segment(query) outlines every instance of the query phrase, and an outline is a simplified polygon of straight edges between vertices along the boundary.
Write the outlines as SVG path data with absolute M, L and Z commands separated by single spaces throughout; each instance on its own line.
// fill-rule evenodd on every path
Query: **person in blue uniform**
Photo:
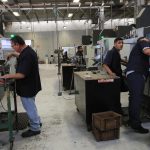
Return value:
M 84 60 L 83 53 L 83 47 L 82 46 L 78 46 L 77 49 L 76 56 L 77 60 L 77 64 L 80 65 L 86 65 L 85 58 Z
M 37 94 L 41 89 L 41 84 L 39 72 L 38 61 L 37 55 L 35 51 L 30 47 L 26 45 L 24 39 L 23 41 L 22 37 L 16 35 L 12 38 L 11 39 L 11 45 L 15 52 L 10 53 L 7 58 L 13 57 L 13 56 L 17 57 L 17 61 L 16 72 L 15 74 L 5 74 L 5 75 L 0 77 L 0 78 L 9 79 L 11 78 L 16 79 L 16 90 L 17 94 L 21 97 L 21 99 L 23 106 L 27 113 L 29 120 L 29 130 L 26 131 L 22 133 L 22 137 L 28 137 L 40 134 L 40 127 L 41 123 L 40 118 L 38 114 L 37 109 L 35 102 L 35 98 Z
M 112 49 L 108 51 L 104 60 L 103 65 L 103 66 L 107 73 L 111 76 L 119 76 L 121 79 L 122 81 L 122 74 L 121 63 L 120 50 L 122 50 L 123 46 L 123 39 L 119 37 L 117 37 L 116 39 L 115 37 L 114 44 L 114 45 Z M 123 112 L 121 108 L 121 105 L 120 100 L 117 104 L 118 104 L 118 106 L 114 106 L 118 109 L 115 111 L 121 114 L 123 114 Z
M 147 133 L 150 131 L 147 129 L 143 128 L 141 124 L 140 113 L 140 109 L 143 97 L 144 86 L 146 78 L 149 72 L 149 65 L 150 47 L 150 41 L 147 39 L 143 37 L 142 37 L 138 39 L 136 44 L 133 48 L 130 54 L 129 59 L 127 66 L 126 73 L 128 86 L 129 88 L 129 124 L 134 131 L 140 133 Z
M 123 39 L 119 37 L 114 40 L 114 45 L 112 49 L 108 51 L 104 60 L 103 65 L 103 66 L 109 75 L 116 76 L 116 75 L 118 76 L 122 76 L 121 62 L 120 51 L 121 49 L 122 51 L 123 45 Z

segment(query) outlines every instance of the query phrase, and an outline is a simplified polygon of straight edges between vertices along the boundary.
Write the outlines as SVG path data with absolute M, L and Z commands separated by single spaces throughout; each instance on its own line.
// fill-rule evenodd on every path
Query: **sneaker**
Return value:
M 40 131 L 33 131 L 29 129 L 29 130 L 26 131 L 21 134 L 21 136 L 25 138 L 28 137 L 34 136 L 40 134 L 42 132 Z
M 144 128 L 140 125 L 141 126 L 131 126 L 131 127 L 135 132 L 143 134 L 149 133 L 149 130 Z

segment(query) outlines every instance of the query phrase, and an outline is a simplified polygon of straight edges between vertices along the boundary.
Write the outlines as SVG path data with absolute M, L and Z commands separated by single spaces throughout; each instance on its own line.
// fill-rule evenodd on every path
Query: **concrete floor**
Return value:
M 58 83 L 57 69 L 56 65 L 43 64 L 45 65 L 40 65 L 40 71 L 43 89 L 37 96 L 36 102 L 41 119 L 43 123 L 42 129 L 42 133 L 39 135 L 34 137 L 23 139 L 20 135 L 21 131 L 15 135 L 14 150 L 73 150 L 150 150 L 150 133 L 145 135 L 135 133 L 129 128 L 122 126 L 120 132 L 120 139 L 116 140 L 107 141 L 101 142 L 96 142 L 96 141 L 92 133 L 87 131 L 85 122 L 80 115 L 76 110 L 74 99 L 74 95 L 68 95 L 68 92 L 62 92 L 62 96 L 58 96 Z M 0 139 L 7 143 L 0 147 L 0 149 L 4 150 L 8 150 L 8 132 L 0 132 Z M 128 102 L 127 93 L 123 93 L 122 96 L 122 102 L 123 106 L 127 106 Z M 24 111 L 18 97 L 18 106 L 19 112 Z M 145 123 L 144 126 L 150 129 L 150 123 Z

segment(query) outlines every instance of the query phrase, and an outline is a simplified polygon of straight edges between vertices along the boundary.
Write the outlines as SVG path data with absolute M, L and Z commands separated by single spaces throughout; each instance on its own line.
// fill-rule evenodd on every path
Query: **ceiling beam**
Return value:
M 37 13 L 34 11 L 35 16 L 38 22 L 39 22 L 39 19 Z
M 44 1 L 44 9 L 46 16 L 47 24 L 48 22 L 48 13 L 46 7 L 45 0 Z
M 34 7 L 32 8 L 28 6 L 29 7 L 20 7 L 21 10 L 31 10 L 29 9 L 38 10 L 43 10 L 43 6 L 41 7 Z M 65 10 L 69 8 L 70 9 L 77 9 L 80 7 L 78 6 L 72 6 L 68 7 L 65 6 L 61 7 L 57 7 L 57 9 L 61 10 Z M 53 10 L 54 6 L 50 6 L 48 7 L 47 5 L 46 9 L 49 10 L 49 9 Z M 79 8 L 84 9 L 89 9 L 89 7 L 87 6 L 82 6 Z M 99 8 L 99 6 L 92 6 L 91 9 L 95 9 Z M 18 9 L 18 8 L 13 6 L 12 9 L 14 10 Z
M 37 13 L 36 14 L 35 10 L 33 10 L 32 2 L 33 1 L 29 0 L 30 6 L 30 7 L 32 10 L 32 11 L 34 14 L 38 22 L 39 22 L 39 19 Z M 30 20 L 30 19 L 29 18 L 29 20 Z
M 29 17 L 25 11 L 23 10 L 22 12 L 25 16 L 30 23 L 31 21 Z
M 59 10 L 57 10 L 58 12 L 62 17 L 63 18 L 64 17 L 63 13 Z
M 81 13 L 79 21 L 80 20 L 81 20 L 84 15 L 86 14 L 87 10 L 87 8 L 84 12 L 81 8 L 80 10 L 82 11 L 82 15 Z
M 78 8 L 77 11 L 76 9 L 73 13 L 73 17 L 72 15 L 71 19 L 72 21 L 74 17 L 76 17 L 74 16 L 78 14 L 79 10 Z
M 18 0 L 14 0 L 15 4 L 18 6 L 20 11 L 21 11 L 22 6 L 20 6 Z M 26 14 L 24 10 L 22 12 L 25 16 L 30 23 L 30 19 Z
M 65 18 L 68 13 L 67 9 L 65 10 L 64 11 L 63 16 L 63 20 L 65 20 Z
M 13 10 L 8 6 L 4 4 L 4 3 L 0 1 L 0 6 L 1 4 L 4 8 L 5 9 L 13 16 L 14 16 L 16 20 L 20 22 L 20 19 L 13 14 Z

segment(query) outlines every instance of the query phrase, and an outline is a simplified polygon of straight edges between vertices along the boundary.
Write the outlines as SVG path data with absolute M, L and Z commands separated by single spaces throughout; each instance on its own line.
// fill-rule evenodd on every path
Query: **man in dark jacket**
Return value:
M 29 130 L 26 131 L 22 133 L 22 137 L 28 137 L 40 134 L 40 127 L 41 121 L 40 123 L 40 118 L 38 115 L 37 109 L 35 103 L 35 97 L 37 93 L 41 90 L 41 83 L 40 79 L 38 63 L 38 59 L 36 54 L 34 50 L 30 47 L 26 45 L 24 40 L 19 36 L 15 35 L 11 40 L 11 47 L 16 51 L 8 55 L 8 58 L 13 57 L 11 56 L 17 57 L 17 62 L 16 73 L 14 74 L 7 74 L 3 76 L 0 77 L 6 79 L 7 79 L 11 78 L 16 79 L 16 90 L 17 94 L 21 97 L 21 99 L 23 106 L 27 113 L 29 120 L 30 126 Z
M 123 39 L 119 37 L 114 40 L 114 45 L 112 49 L 108 51 L 104 60 L 103 65 L 103 66 L 107 73 L 111 76 L 119 76 L 122 84 L 123 77 L 122 79 L 122 74 L 121 63 L 120 50 L 122 50 L 123 46 Z M 123 114 L 123 112 L 121 108 L 121 105 L 120 100 L 117 104 L 119 105 L 114 107 L 118 108 L 117 109 L 117 112 L 121 114 Z M 121 92 L 121 89 L 120 90 Z
M 114 44 L 113 48 L 109 51 L 108 51 L 106 56 L 104 60 L 103 66 L 109 75 L 115 76 L 116 75 L 120 77 L 122 76 L 121 62 L 120 51 L 121 49 L 122 51 L 123 45 L 123 39 L 118 37 L 118 39 L 117 37 L 114 41 Z
M 84 60 L 83 54 L 83 50 L 82 46 L 78 46 L 77 49 L 76 56 L 77 60 L 77 64 L 80 65 L 86 65 L 85 58 Z
M 144 86 L 146 78 L 149 72 L 149 64 L 150 48 L 150 44 L 149 40 L 143 37 L 142 37 L 140 38 L 139 38 L 136 44 L 133 48 L 130 54 L 129 59 L 127 66 L 126 73 L 128 86 L 129 88 L 129 126 L 130 124 L 131 128 L 135 130 L 135 132 L 142 133 L 148 133 L 149 131 L 149 130 L 142 127 L 140 117 L 140 109 L 143 97 Z

